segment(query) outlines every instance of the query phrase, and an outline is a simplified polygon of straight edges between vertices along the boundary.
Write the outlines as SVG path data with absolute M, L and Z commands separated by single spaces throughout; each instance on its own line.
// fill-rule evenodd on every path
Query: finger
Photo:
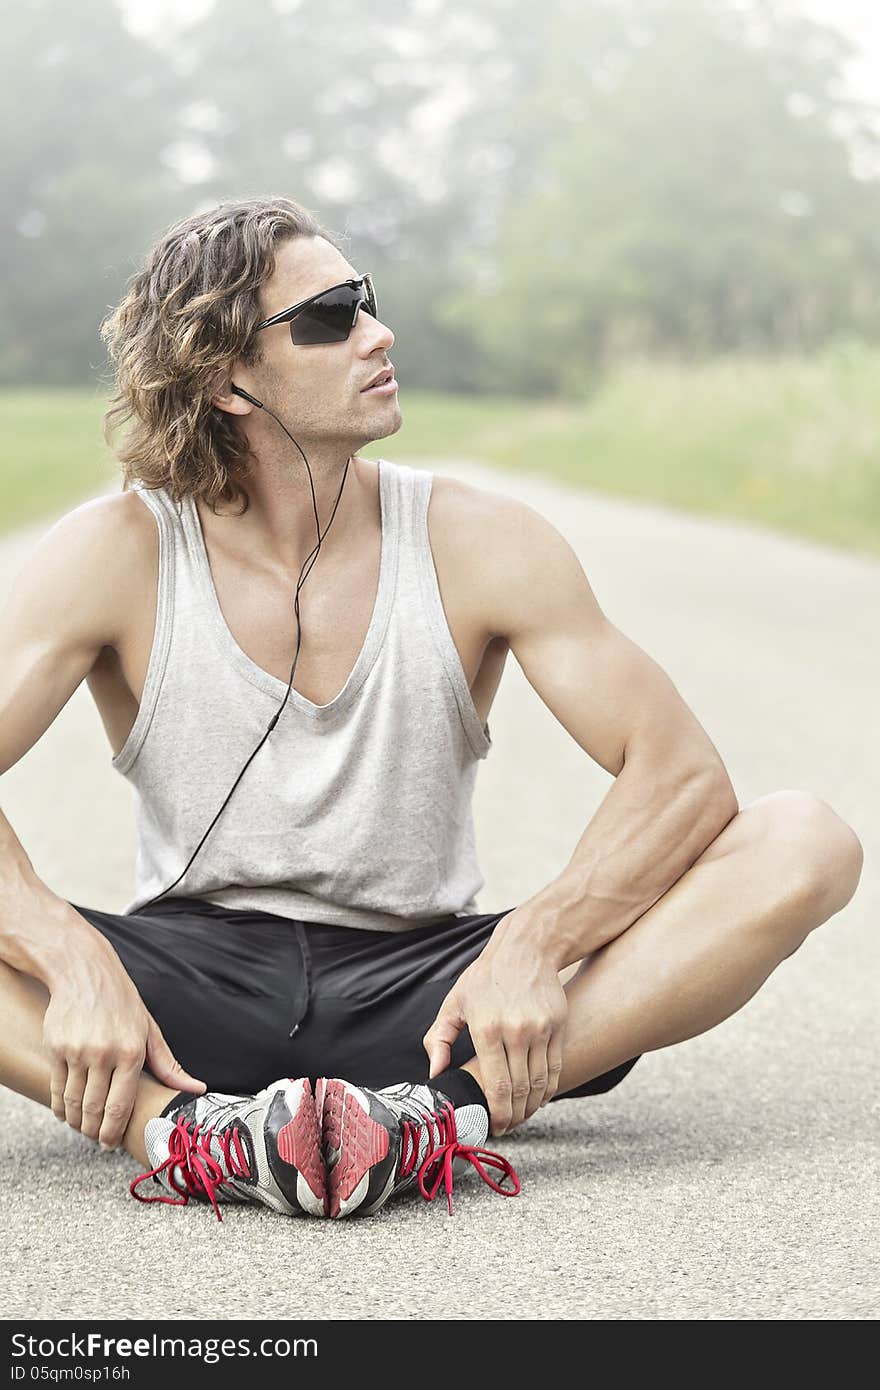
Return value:
M 528 1057 L 528 1070 L 530 1090 L 525 1109 L 525 1118 L 531 1117 L 543 1104 L 548 1085 L 548 1058 L 549 1036 L 546 1041 L 538 1039 L 530 1047 Z
M 482 1087 L 489 1106 L 490 1116 L 490 1134 L 500 1135 L 509 1127 L 511 1116 L 511 1082 L 506 1053 L 499 1031 L 485 1032 L 471 1028 L 471 1035 L 482 1079 Z
M 157 1080 L 175 1089 L 201 1093 L 207 1090 L 206 1083 L 190 1075 L 174 1057 L 155 1020 L 151 1019 L 145 1051 L 146 1064 Z
M 442 1003 L 434 1022 L 425 1034 L 422 1041 L 430 1061 L 429 1079 L 437 1075 L 451 1065 L 452 1055 L 451 1049 L 465 1025 L 459 1001 L 454 991 L 450 991 Z
M 529 1041 L 509 1036 L 505 1040 L 505 1049 L 509 1074 L 511 1079 L 511 1114 L 507 1129 L 510 1130 L 523 1121 L 530 1090 L 528 1065 L 529 1057 Z
M 94 1066 L 89 1069 L 81 1103 L 81 1119 L 80 1128 L 82 1133 L 91 1139 L 96 1140 L 102 1119 L 107 1095 L 111 1080 L 112 1072 L 109 1067 L 102 1068 Z
M 129 1124 L 137 1095 L 137 1090 L 141 1074 L 140 1065 L 118 1066 L 113 1074 L 108 1092 L 98 1138 L 102 1148 L 113 1149 L 122 1142 Z
M 64 1091 L 66 1086 L 68 1069 L 64 1058 L 53 1061 L 50 1078 L 50 1106 L 55 1117 L 61 1121 L 65 1121 Z
M 452 1058 L 451 1044 L 440 1041 L 430 1045 L 425 1044 L 429 1059 L 429 1079 L 432 1079 L 450 1067 Z
M 541 1104 L 547 1104 L 558 1091 L 560 1075 L 563 1067 L 563 1054 L 565 1035 L 565 1029 L 564 1024 L 554 1032 L 549 1041 L 547 1053 L 547 1062 L 548 1078 L 546 1091 Z
M 82 1101 L 87 1079 L 87 1072 L 85 1068 L 79 1065 L 68 1065 L 67 1078 L 63 1096 L 64 1106 L 64 1116 L 68 1124 L 75 1129 L 79 1129 L 81 1124 L 81 1111 Z

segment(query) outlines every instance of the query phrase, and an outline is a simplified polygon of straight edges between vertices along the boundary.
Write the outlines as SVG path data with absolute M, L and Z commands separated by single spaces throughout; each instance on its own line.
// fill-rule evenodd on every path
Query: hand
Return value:
M 506 915 L 477 959 L 463 972 L 445 998 L 423 1041 L 431 1063 L 430 1078 L 450 1066 L 452 1045 L 466 1024 L 475 1048 L 482 1084 L 490 1109 L 490 1133 L 500 1135 L 519 1124 L 552 1098 L 557 1089 L 561 1070 L 568 1001 L 555 966 L 542 954 L 528 929 L 529 909 L 519 908 Z
M 174 1089 L 204 1093 L 207 1085 L 189 1075 L 175 1060 L 155 1020 L 146 1009 L 135 986 L 110 946 L 106 951 L 97 952 L 78 968 L 75 976 L 53 986 L 43 1022 L 43 1043 L 51 1062 L 51 1108 L 56 1117 L 111 1150 L 122 1142 L 133 1110 L 141 1074 L 145 1062 L 156 1079 Z

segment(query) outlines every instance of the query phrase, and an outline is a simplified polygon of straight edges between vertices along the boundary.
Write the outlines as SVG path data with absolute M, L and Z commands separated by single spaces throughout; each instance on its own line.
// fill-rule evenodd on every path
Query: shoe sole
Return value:
M 285 1106 L 290 1118 L 280 1126 L 275 1137 L 275 1147 L 282 1162 L 297 1169 L 296 1198 L 303 1211 L 315 1216 L 324 1217 L 328 1210 L 327 1186 L 321 1139 L 321 1129 L 310 1081 L 306 1078 L 290 1078 L 282 1091 Z
M 326 1165 L 327 1213 L 333 1220 L 349 1216 L 363 1204 L 367 1196 L 374 1168 L 388 1160 L 389 1134 L 386 1128 L 371 1117 L 369 1100 L 355 1085 L 339 1079 L 320 1078 L 316 1085 L 316 1110 L 319 1117 Z M 370 1203 L 369 1214 L 380 1206 L 388 1193 L 383 1191 L 378 1200 Z M 387 1187 L 393 1186 L 393 1165 Z

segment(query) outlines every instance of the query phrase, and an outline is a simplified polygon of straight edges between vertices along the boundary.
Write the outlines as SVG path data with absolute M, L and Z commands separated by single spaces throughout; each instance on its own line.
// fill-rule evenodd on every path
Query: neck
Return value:
M 299 467 L 285 457 L 283 464 L 261 458 L 238 481 L 248 496 L 248 509 L 241 517 L 228 513 L 217 516 L 217 535 L 228 546 L 247 554 L 254 561 L 296 580 L 318 540 L 315 516 L 316 507 L 322 539 L 319 563 L 331 554 L 344 555 L 370 527 L 381 523 L 378 489 L 378 463 L 361 459 L 357 455 L 314 460 L 307 444 L 303 445 L 313 478 L 314 499 L 305 463 L 292 445 Z

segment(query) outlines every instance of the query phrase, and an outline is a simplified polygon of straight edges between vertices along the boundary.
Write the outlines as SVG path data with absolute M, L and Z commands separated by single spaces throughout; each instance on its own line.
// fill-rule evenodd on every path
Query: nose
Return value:
M 375 346 L 381 346 L 387 349 L 394 344 L 395 338 L 393 331 L 378 318 L 374 318 L 363 306 L 358 313 L 356 327 L 361 330 L 362 336 L 365 332 L 370 345 L 369 352 L 372 352 Z M 364 330 L 363 325 L 368 326 Z

